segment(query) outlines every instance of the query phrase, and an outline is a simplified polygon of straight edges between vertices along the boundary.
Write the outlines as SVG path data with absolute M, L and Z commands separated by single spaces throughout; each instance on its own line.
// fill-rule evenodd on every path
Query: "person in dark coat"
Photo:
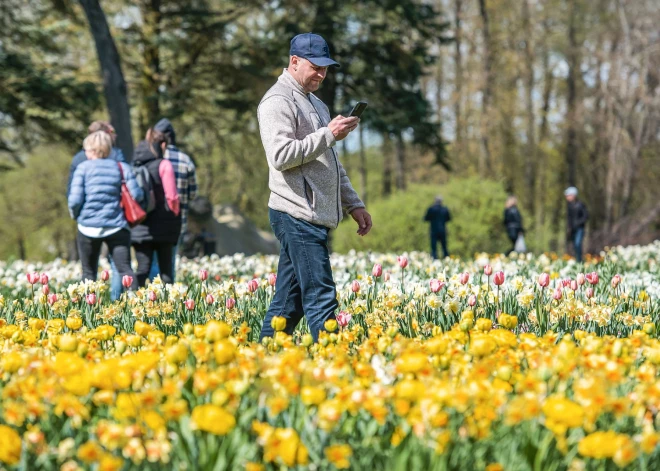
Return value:
M 577 198 L 578 190 L 576 187 L 570 187 L 565 190 L 564 194 L 567 201 L 567 237 L 569 244 L 572 244 L 575 252 L 575 257 L 578 263 L 582 263 L 582 247 L 585 231 L 585 226 L 589 216 L 587 209 L 583 202 Z
M 520 234 L 525 232 L 524 231 L 521 214 L 517 206 L 517 198 L 514 196 L 509 196 L 506 202 L 504 214 L 504 223 L 508 237 L 512 243 L 512 247 L 507 254 L 511 254 L 515 249 L 516 242 Z
M 130 229 L 121 205 L 122 174 L 130 193 L 139 203 L 143 198 L 143 193 L 138 185 L 129 165 L 114 160 L 108 157 L 111 152 L 112 141 L 110 135 L 102 131 L 97 131 L 86 138 L 83 144 L 87 159 L 77 166 L 72 177 L 68 197 L 68 205 L 71 215 L 77 222 L 77 245 L 83 271 L 83 280 L 97 280 L 99 253 L 104 242 L 107 246 L 118 271 L 117 277 L 121 280 L 124 276 L 130 276 L 133 280 L 132 288 L 138 288 L 130 263 Z
M 139 286 L 145 286 L 153 260 L 154 252 L 157 254 L 161 277 L 164 283 L 171 283 L 173 279 L 172 255 L 174 247 L 178 241 L 182 225 L 179 196 L 177 191 L 175 173 L 171 162 L 163 158 L 167 143 L 165 135 L 161 132 L 149 129 L 146 140 L 139 143 L 136 147 L 133 162 L 134 167 L 146 166 L 153 186 L 155 201 L 155 208 L 147 214 L 146 220 L 132 229 L 131 240 L 136 253 L 136 257 L 138 262 L 137 275 Z
M 447 207 L 443 205 L 443 201 L 441 196 L 437 196 L 434 205 L 428 208 L 424 220 L 430 223 L 431 256 L 435 259 L 437 259 L 437 243 L 440 242 L 443 252 L 444 257 L 448 257 L 449 253 L 447 247 L 447 238 L 446 225 L 451 219 L 450 213 Z

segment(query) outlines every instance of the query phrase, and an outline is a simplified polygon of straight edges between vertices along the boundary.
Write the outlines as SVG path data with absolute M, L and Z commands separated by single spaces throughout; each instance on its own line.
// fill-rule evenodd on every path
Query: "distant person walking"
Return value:
M 176 258 L 178 249 L 182 242 L 187 230 L 188 205 L 197 196 L 196 167 L 191 157 L 179 149 L 176 144 L 176 133 L 169 119 L 163 118 L 154 126 L 154 130 L 163 133 L 167 142 L 167 146 L 164 153 L 164 158 L 171 162 L 174 172 L 176 180 L 176 185 L 179 197 L 181 216 L 181 232 L 177 243 L 172 250 L 172 279 L 175 280 L 176 276 Z M 160 272 L 157 255 L 153 260 L 152 266 L 149 275 L 149 279 L 154 279 Z
M 103 131 L 97 131 L 86 137 L 83 143 L 86 159 L 76 167 L 70 186 L 68 205 L 71 214 L 78 224 L 77 242 L 79 255 L 81 260 L 84 280 L 96 280 L 98 271 L 98 261 L 103 242 L 107 245 L 117 270 L 119 280 L 126 275 L 133 277 L 133 289 L 137 288 L 137 282 L 130 264 L 130 251 L 131 233 L 121 205 L 122 172 L 129 190 L 134 199 L 141 201 L 144 195 L 137 183 L 129 165 L 108 158 L 112 150 L 112 140 L 110 135 Z
M 509 196 L 506 201 L 504 213 L 504 225 L 506 229 L 506 233 L 512 244 L 512 248 L 508 251 L 507 255 L 508 255 L 515 251 L 518 252 L 525 252 L 524 248 L 520 244 L 519 237 L 521 237 L 524 232 L 522 217 L 517 205 L 517 198 L 514 196 Z M 524 246 L 524 241 L 522 245 Z
M 139 143 L 136 147 L 133 162 L 134 166 L 146 166 L 154 190 L 155 202 L 155 208 L 147 214 L 146 220 L 132 229 L 132 244 L 135 250 L 138 264 L 137 276 L 140 287 L 145 286 L 152 264 L 153 257 L 157 254 L 161 277 L 164 283 L 171 283 L 173 279 L 172 253 L 179 239 L 181 231 L 181 224 L 180 201 L 176 186 L 176 179 L 172 163 L 164 158 L 164 152 L 167 146 L 167 140 L 164 134 L 151 128 L 147 133 L 146 140 Z
M 116 140 L 116 133 L 114 128 L 108 121 L 93 121 L 88 128 L 88 136 L 99 131 L 103 131 L 110 135 L 112 146 L 108 159 L 118 162 L 126 162 L 122 150 L 115 146 Z M 117 300 L 122 292 L 122 287 L 121 276 L 110 253 L 108 259 L 111 266 L 112 275 L 110 280 L 111 284 L 111 300 Z M 67 185 L 67 198 L 68 198 L 74 173 L 77 167 L 82 163 L 88 160 L 85 150 L 81 149 L 73 158 L 71 163 Z
M 257 111 L 261 137 L 269 167 L 269 185 L 271 192 L 268 205 L 270 224 L 281 245 L 275 294 L 263 322 L 261 338 L 273 336 L 272 318 L 276 316 L 285 317 L 286 323 L 285 332 L 291 335 L 304 314 L 307 319 L 312 336 L 316 340 L 326 321 L 334 318 L 338 305 L 328 249 L 328 232 L 339 225 L 344 210 L 358 223 L 358 235 L 366 235 L 372 227 L 371 217 L 352 186 L 335 150 L 335 145 L 358 127 L 359 118 L 338 116 L 332 119 L 327 106 L 314 94 L 328 73 L 328 67 L 340 65 L 330 58 L 328 44 L 321 36 L 310 33 L 298 35 L 292 39 L 288 66 L 261 100 Z
M 582 263 L 583 243 L 586 222 L 590 218 L 586 207 L 583 202 L 578 199 L 578 189 L 575 187 L 570 187 L 565 190 L 564 194 L 567 201 L 567 237 L 569 245 L 573 245 L 576 261 Z
M 447 247 L 447 236 L 446 225 L 451 219 L 451 215 L 447 207 L 443 205 L 443 200 L 441 196 L 436 196 L 434 204 L 428 208 L 424 220 L 430 223 L 430 232 L 431 254 L 434 259 L 438 259 L 437 252 L 437 243 L 440 242 L 443 252 L 443 257 L 448 257 L 449 253 Z

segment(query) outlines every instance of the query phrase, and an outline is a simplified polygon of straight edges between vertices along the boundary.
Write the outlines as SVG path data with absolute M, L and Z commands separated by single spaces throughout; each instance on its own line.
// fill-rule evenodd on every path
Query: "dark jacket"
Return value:
M 169 208 L 167 204 L 162 183 L 159 172 L 160 165 L 163 161 L 161 148 L 156 147 L 157 155 L 152 152 L 151 147 L 146 141 L 141 141 L 135 149 L 133 161 L 134 167 L 146 166 L 153 183 L 154 194 L 156 202 L 155 209 L 147 214 L 147 219 L 132 229 L 131 238 L 132 243 L 155 242 L 168 242 L 174 244 L 178 242 L 181 229 L 181 212 L 177 216 Z
M 68 206 L 72 216 L 80 225 L 97 228 L 102 227 L 117 227 L 130 228 L 120 205 L 121 195 L 121 175 L 118 165 L 122 166 L 125 181 L 132 196 L 139 202 L 143 200 L 143 193 L 138 185 L 129 165 L 117 162 L 109 158 L 87 160 L 76 167 L 73 177 L 68 198 Z
M 589 215 L 586 206 L 580 200 L 576 200 L 567 204 L 567 225 L 569 232 L 574 233 L 578 229 L 584 228 L 585 225 L 589 218 Z
M 69 196 L 71 184 L 75 170 L 82 163 L 88 160 L 84 150 L 80 150 L 73 158 L 71 163 L 67 186 L 67 197 Z M 121 148 L 113 147 L 110 154 L 107 158 L 109 160 L 113 160 L 117 162 L 126 162 Z
M 446 229 L 445 224 L 451 220 L 451 216 L 448 208 L 440 204 L 434 204 L 433 206 L 429 207 L 425 216 L 424 220 L 430 222 L 430 229 L 432 233 L 436 234 L 445 233 Z
M 522 221 L 522 217 L 516 205 L 510 207 L 505 209 L 504 214 L 504 224 L 506 228 L 507 234 L 510 239 L 514 241 L 516 240 L 520 232 L 524 232 Z

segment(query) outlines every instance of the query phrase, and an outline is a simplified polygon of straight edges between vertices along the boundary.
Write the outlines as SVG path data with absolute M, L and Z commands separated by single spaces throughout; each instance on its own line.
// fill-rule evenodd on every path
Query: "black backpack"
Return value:
M 142 165 L 138 166 L 134 166 L 133 169 L 138 186 L 144 191 L 144 198 L 141 207 L 148 213 L 154 210 L 156 206 L 156 201 L 153 180 L 146 165 Z

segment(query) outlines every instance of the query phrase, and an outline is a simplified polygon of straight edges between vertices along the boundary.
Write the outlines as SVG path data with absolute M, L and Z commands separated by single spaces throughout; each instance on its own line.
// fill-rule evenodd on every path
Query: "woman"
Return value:
M 181 228 L 181 222 L 180 205 L 173 166 L 169 160 L 163 158 L 167 143 L 166 137 L 163 133 L 150 129 L 147 133 L 146 140 L 139 143 L 135 150 L 133 166 L 145 166 L 148 171 L 155 197 L 155 208 L 147 214 L 147 218 L 140 224 L 134 227 L 132 231 L 132 244 L 135 250 L 138 263 L 137 274 L 139 286 L 145 286 L 155 252 L 157 255 L 161 278 L 166 283 L 171 283 L 173 279 L 172 252 L 178 240 Z
M 132 196 L 138 201 L 143 200 L 143 192 L 138 186 L 130 166 L 107 158 L 112 150 L 112 137 L 104 131 L 97 131 L 87 136 L 83 142 L 83 146 L 87 159 L 76 167 L 72 179 L 68 201 L 68 205 L 71 215 L 78 222 L 77 243 L 83 271 L 83 279 L 97 280 L 98 262 L 102 244 L 106 243 L 121 277 L 127 275 L 134 278 L 132 289 L 138 287 L 130 263 L 130 252 L 131 232 L 120 203 L 121 199 L 122 174 Z
M 517 198 L 514 196 L 510 196 L 506 202 L 506 208 L 504 212 L 504 224 L 506 228 L 507 234 L 512 243 L 512 247 L 507 254 L 511 254 L 515 249 L 517 239 L 524 231 L 522 221 L 522 217 L 517 207 Z

